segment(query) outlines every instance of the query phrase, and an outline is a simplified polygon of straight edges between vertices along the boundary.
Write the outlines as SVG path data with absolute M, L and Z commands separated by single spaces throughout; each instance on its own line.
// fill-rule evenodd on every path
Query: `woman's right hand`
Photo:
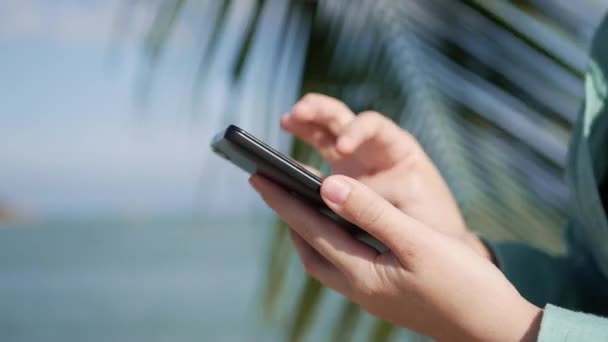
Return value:
M 328 162 L 334 174 L 341 174 L 354 178 L 370 187 L 396 207 L 413 218 L 442 233 L 466 244 L 478 254 L 491 260 L 491 254 L 478 237 L 470 232 L 463 219 L 455 200 L 441 174 L 413 136 L 379 113 L 369 111 L 356 115 L 343 103 L 333 98 L 319 94 L 307 94 L 293 106 L 291 113 L 285 114 L 281 120 L 281 127 L 316 148 Z
M 375 192 L 357 180 L 341 175 L 330 176 L 323 181 L 320 194 L 323 200 L 332 211 L 356 225 L 387 246 L 389 250 L 381 253 L 353 237 L 336 224 L 295 196 L 268 180 L 256 175 L 251 177 L 250 182 L 263 199 L 290 227 L 294 245 L 305 270 L 324 285 L 335 290 L 380 319 L 408 328 L 442 341 L 536 341 L 543 311 L 524 299 L 495 266 L 463 244 L 414 219 L 396 208 Z

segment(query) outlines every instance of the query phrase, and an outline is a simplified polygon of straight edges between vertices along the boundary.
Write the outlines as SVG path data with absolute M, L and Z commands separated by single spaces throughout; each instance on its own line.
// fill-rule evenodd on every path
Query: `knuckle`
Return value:
M 421 166 L 421 160 L 420 156 L 416 153 L 411 153 L 406 155 L 406 157 L 402 159 L 402 166 L 407 173 L 403 173 L 405 178 L 406 176 L 410 183 L 414 183 L 411 185 L 423 185 L 421 184 L 424 180 L 425 175 L 421 174 L 422 169 Z
M 403 176 L 403 180 L 407 185 L 407 193 L 420 195 L 428 191 L 428 186 L 429 170 L 420 156 L 414 153 L 412 153 L 403 158 L 401 162 L 400 169 Z
M 310 93 L 305 94 L 300 100 L 300 102 L 311 102 L 317 100 L 321 95 L 317 93 L 310 92 Z
M 392 129 L 391 125 L 395 124 L 388 118 L 382 114 L 378 112 L 374 111 L 367 111 L 360 114 L 360 120 L 359 124 L 367 127 L 372 129 L 373 131 L 378 132 L 384 131 L 388 128 Z
M 386 120 L 388 120 L 385 116 L 378 112 L 374 111 L 364 111 L 359 114 L 359 117 L 366 120 L 373 121 L 382 122 Z

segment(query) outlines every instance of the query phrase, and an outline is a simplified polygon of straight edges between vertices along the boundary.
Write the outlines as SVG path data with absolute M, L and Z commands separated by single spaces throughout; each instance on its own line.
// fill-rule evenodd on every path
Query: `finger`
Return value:
M 292 109 L 292 118 L 294 122 L 305 123 L 313 123 L 321 127 L 326 129 L 333 134 L 337 135 L 347 123 L 354 119 L 354 113 L 342 102 L 334 98 L 325 95 L 313 93 L 309 93 L 297 102 Z
M 336 147 L 339 152 L 345 154 L 349 154 L 353 152 L 362 145 L 368 142 L 376 143 L 379 148 L 386 150 L 391 155 L 395 155 L 403 152 L 410 144 L 404 144 L 403 141 L 409 141 L 414 144 L 416 144 L 414 139 L 406 132 L 389 119 L 381 114 L 372 111 L 368 111 L 360 114 L 340 131 Z
M 317 279 L 326 286 L 331 288 L 341 293 L 345 294 L 348 288 L 347 284 L 348 284 L 342 273 L 332 264 L 307 243 L 296 231 L 289 227 L 292 241 L 301 262 L 306 272 L 313 277 Z
M 274 183 L 259 176 L 252 176 L 249 181 L 266 203 L 293 229 L 312 247 L 348 277 L 355 275 L 357 269 L 368 269 L 369 262 L 373 261 L 378 252 L 358 241 L 345 230 L 322 215 L 316 210 L 290 194 Z
M 326 204 L 337 214 L 366 231 L 383 243 L 404 263 L 410 262 L 409 258 L 420 250 L 423 237 L 427 235 L 429 230 L 393 206 L 383 198 L 363 184 L 346 176 L 336 175 L 327 177 L 324 181 L 321 188 L 321 195 Z
M 336 137 L 326 129 L 320 126 L 310 123 L 295 122 L 293 119 L 289 119 L 291 116 L 287 114 L 281 118 L 281 127 L 290 133 L 301 139 L 308 144 L 316 148 L 324 158 L 329 159 L 335 158 L 338 155 L 335 149 Z

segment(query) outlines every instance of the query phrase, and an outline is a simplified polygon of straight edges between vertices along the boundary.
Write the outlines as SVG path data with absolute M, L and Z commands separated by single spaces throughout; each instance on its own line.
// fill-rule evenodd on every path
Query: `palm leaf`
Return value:
M 332 336 L 331 341 L 351 341 L 353 337 L 360 315 L 361 311 L 357 305 L 349 301 L 344 301 L 341 309 L 338 315 L 339 319 L 334 329 Z
M 206 2 L 208 29 L 202 32 L 202 50 L 192 91 L 194 109 L 205 97 L 219 60 L 227 60 L 225 71 L 232 81 L 232 95 L 223 120 L 244 120 L 275 142 L 277 134 L 267 124 L 298 95 L 314 90 L 340 98 L 355 110 L 374 109 L 384 113 L 415 135 L 435 162 L 451 188 L 471 229 L 493 238 L 525 240 L 554 253 L 564 251 L 558 235 L 567 212 L 567 190 L 561 178 L 564 169 L 567 141 L 582 95 L 582 77 L 586 62 L 585 51 L 594 23 L 586 18 L 599 19 L 597 2 L 590 0 L 573 3 L 567 0 L 535 0 L 515 2 L 470 0 L 462 1 L 321 0 L 316 2 L 300 0 L 272 0 L 245 2 L 225 0 Z M 262 299 L 268 318 L 277 314 L 277 303 L 286 301 L 287 273 L 292 256 L 285 226 L 281 222 L 273 232 L 274 239 L 269 248 L 268 273 Z M 368 329 L 363 335 L 372 340 L 390 340 L 403 332 L 380 320 L 366 327 L 357 305 L 345 302 L 338 307 L 332 333 L 333 340 L 350 340 L 358 329 Z M 328 297 L 316 281 L 304 277 L 287 337 L 293 340 L 303 340 L 313 330 L 320 305 Z M 167 0 L 159 3 L 158 14 L 146 41 L 144 55 L 149 64 L 156 64 L 185 1 Z M 294 141 L 291 151 L 295 159 L 320 166 L 319 156 L 300 141 Z M 234 27 L 244 27 L 230 18 L 232 10 L 248 10 L 246 28 L 236 33 Z M 222 45 L 230 31 L 241 37 L 229 49 Z M 253 108 L 264 116 L 255 118 L 244 111 Z M 255 91 L 255 100 L 246 100 Z
M 310 277 L 307 277 L 304 283 L 296 305 L 298 309 L 294 314 L 292 323 L 290 325 L 288 341 L 300 341 L 304 339 L 308 333 L 316 315 L 317 310 L 323 297 L 324 287 L 316 280 Z

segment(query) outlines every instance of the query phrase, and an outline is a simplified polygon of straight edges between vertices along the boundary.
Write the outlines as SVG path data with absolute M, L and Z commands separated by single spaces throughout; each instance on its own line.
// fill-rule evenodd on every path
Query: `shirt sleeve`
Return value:
M 539 334 L 537 342 L 556 342 L 569 341 L 576 342 L 599 341 L 608 341 L 608 319 L 580 312 L 571 311 L 549 304 L 545 306 Z

